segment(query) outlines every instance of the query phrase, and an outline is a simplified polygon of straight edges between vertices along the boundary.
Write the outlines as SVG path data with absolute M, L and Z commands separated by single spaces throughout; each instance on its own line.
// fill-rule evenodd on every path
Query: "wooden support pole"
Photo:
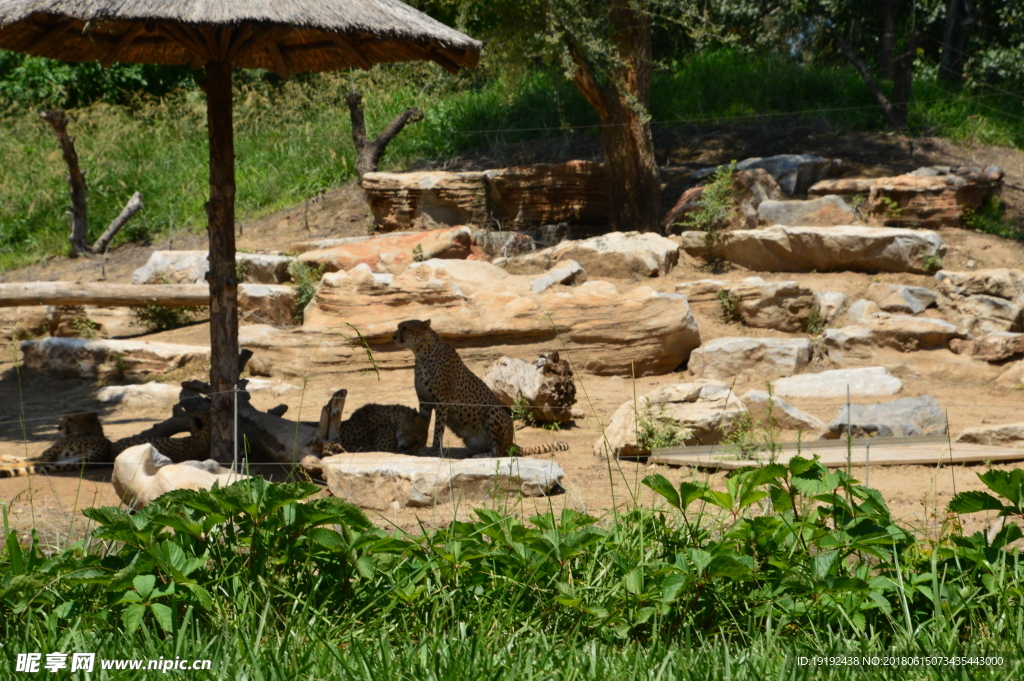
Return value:
M 208 221 L 209 259 L 210 269 L 206 276 L 209 284 L 211 353 L 211 457 L 223 463 L 231 460 L 233 431 L 232 416 L 233 392 L 238 378 L 238 321 L 237 298 L 238 282 L 235 269 L 235 235 L 234 228 L 235 179 L 233 135 L 231 63 L 224 61 L 208 61 L 203 86 L 207 96 L 210 179 L 210 196 L 206 206 Z

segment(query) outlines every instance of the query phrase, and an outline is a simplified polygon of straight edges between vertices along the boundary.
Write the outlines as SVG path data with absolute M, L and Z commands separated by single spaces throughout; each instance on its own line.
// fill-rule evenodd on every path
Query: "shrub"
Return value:
M 171 307 L 149 304 L 143 306 L 131 307 L 133 318 L 132 325 L 141 326 L 152 333 L 178 328 L 190 323 L 207 308 L 199 306 Z

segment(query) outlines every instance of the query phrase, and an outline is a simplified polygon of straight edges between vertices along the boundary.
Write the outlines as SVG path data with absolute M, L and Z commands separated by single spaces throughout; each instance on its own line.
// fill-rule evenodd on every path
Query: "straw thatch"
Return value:
M 130 0 L 0 0 L 0 48 L 67 61 L 188 64 L 198 68 L 208 61 L 230 61 L 234 67 L 268 69 L 284 75 L 306 71 L 325 71 L 354 67 L 369 68 L 373 63 L 424 60 L 434 61 L 449 70 L 475 66 L 482 44 L 396 0 Z

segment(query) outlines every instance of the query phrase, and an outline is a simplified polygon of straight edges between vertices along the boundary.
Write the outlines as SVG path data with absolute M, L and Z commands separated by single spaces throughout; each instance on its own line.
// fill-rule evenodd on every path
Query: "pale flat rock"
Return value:
M 762 390 L 749 390 L 741 399 L 753 419 L 757 422 L 765 425 L 769 425 L 769 405 L 771 405 L 771 420 L 774 420 L 778 427 L 784 430 L 797 430 L 814 433 L 819 433 L 825 429 L 826 424 L 815 416 L 798 409 L 783 399 Z
M 878 315 L 881 311 L 877 303 L 866 299 L 859 299 L 850 306 L 847 312 L 846 320 L 848 325 L 856 325 L 867 319 Z
M 491 290 L 510 276 L 505 270 L 487 261 L 473 260 L 457 260 L 431 259 L 426 261 L 413 263 L 407 266 L 406 271 L 422 268 L 433 273 L 444 272 L 460 295 L 469 295 L 484 290 Z M 394 284 L 394 278 L 384 279 L 377 275 L 376 281 L 390 285 Z M 508 283 L 519 281 L 512 279 Z
M 568 259 L 560 262 L 541 277 L 529 281 L 531 289 L 534 293 L 540 293 L 556 285 L 565 285 L 569 286 L 583 283 L 587 281 L 587 271 L 575 260 Z
M 101 403 L 135 407 L 145 407 L 177 404 L 181 390 L 180 385 L 154 382 L 150 383 L 105 387 L 96 392 L 96 399 Z
M 799 227 L 773 226 L 765 229 L 731 231 L 720 235 L 716 255 L 730 262 L 755 271 L 778 272 L 844 271 L 925 273 L 929 270 L 924 261 L 929 258 L 940 258 L 947 249 L 938 234 L 933 231 L 861 226 Z M 704 236 L 702 232 L 685 232 L 676 238 L 691 256 L 708 258 Z
M 783 397 L 836 398 L 846 397 L 848 389 L 850 397 L 885 396 L 897 394 L 902 387 L 902 382 L 883 367 L 867 367 L 865 368 L 832 370 L 813 374 L 803 374 L 785 378 L 772 382 L 773 394 Z
M 365 263 L 375 272 L 398 274 L 416 260 L 441 259 L 465 259 L 471 256 L 483 257 L 482 253 L 474 246 L 470 227 L 463 226 L 427 231 L 384 235 L 319 250 L 303 252 L 299 257 L 300 261 L 313 265 L 322 266 L 326 272 L 346 271 Z
M 887 313 L 879 313 L 872 316 L 863 318 L 859 324 L 825 331 L 823 337 L 830 356 L 835 361 L 842 361 L 842 353 L 859 346 L 886 347 L 905 352 L 949 347 L 950 341 L 963 336 L 956 325 L 940 319 L 907 315 L 891 315 Z
M 838 178 L 821 180 L 810 187 L 807 192 L 809 197 L 822 197 L 830 195 L 836 195 L 847 198 L 851 198 L 857 195 L 862 195 L 866 198 L 870 191 L 875 180 L 874 178 Z
M 751 277 L 738 284 L 727 285 L 728 294 L 740 319 L 745 325 L 756 328 L 767 328 L 792 333 L 802 331 L 805 327 L 815 303 L 813 291 L 800 285 L 796 281 L 766 282 L 758 277 Z
M 820 198 L 803 201 L 775 201 L 769 200 L 761 202 L 758 206 L 758 216 L 762 223 L 792 226 L 823 226 L 846 225 L 853 223 L 856 217 L 852 208 L 838 195 L 828 195 Z
M 935 280 L 940 291 L 946 294 L 954 294 L 962 296 L 975 295 L 985 295 L 997 297 L 1009 300 L 1015 300 L 1024 294 L 1024 270 L 1000 268 L 969 271 L 953 271 L 943 270 L 935 274 Z
M 550 249 L 548 256 L 552 263 L 568 259 L 576 260 L 590 276 L 616 278 L 654 277 L 668 274 L 678 263 L 679 245 L 673 240 L 651 232 L 613 232 L 580 241 L 564 241 Z
M 936 399 L 928 395 L 914 398 L 903 398 L 884 403 L 868 405 L 851 404 L 848 411 L 847 405 L 842 405 L 820 439 L 837 439 L 846 436 L 848 429 L 851 437 L 908 437 L 945 434 L 948 429 L 944 410 Z
M 261 378 L 251 377 L 246 379 L 245 390 L 250 393 L 268 393 L 277 396 L 281 396 L 293 392 L 302 390 L 300 387 L 289 383 Z
M 385 354 L 393 349 L 392 336 L 399 322 L 409 319 L 432 319 L 432 328 L 459 348 L 470 348 L 491 359 L 514 352 L 501 346 L 545 343 L 572 353 L 574 365 L 594 373 L 629 375 L 632 366 L 638 376 L 670 372 L 688 359 L 691 351 L 701 343 L 699 333 L 685 296 L 658 292 L 644 285 L 621 289 L 609 281 L 590 281 L 574 287 L 556 286 L 536 295 L 530 288 L 531 277 L 509 274 L 476 276 L 487 268 L 500 269 L 486 263 L 471 263 L 475 273 L 467 273 L 470 263 L 446 262 L 442 268 L 425 262 L 396 275 L 390 283 L 377 280 L 367 269 L 326 274 L 305 312 L 304 330 L 314 333 L 352 323 L 371 345 L 384 345 Z
M 997 378 L 995 383 L 997 387 L 1015 389 L 1017 390 L 1024 389 L 1024 360 L 1020 360 L 1009 365 Z
M 127 448 L 115 458 L 111 481 L 115 491 L 124 503 L 134 510 L 140 510 L 165 493 L 180 489 L 211 489 L 215 484 L 225 487 L 249 476 L 233 472 L 212 460 L 187 462 L 175 464 L 150 444 L 142 444 Z
M 956 439 L 957 442 L 970 443 L 992 446 L 1024 446 L 1024 423 L 1007 424 L 983 426 L 965 429 Z
M 266 284 L 256 284 L 248 283 L 239 285 L 238 294 L 238 305 L 240 322 L 271 324 L 277 326 L 289 326 L 295 324 L 297 311 L 294 288 L 290 286 Z
M 528 497 L 543 496 L 559 492 L 564 475 L 562 468 L 554 460 L 519 457 L 487 458 L 458 460 L 434 457 L 420 457 L 386 453 L 337 454 L 323 458 L 320 465 L 331 493 L 360 507 L 388 511 L 396 504 L 400 507 L 420 507 L 449 502 L 472 503 L 510 494 Z
M 593 452 L 597 456 L 628 457 L 646 455 L 650 450 L 637 443 L 637 414 L 642 419 L 666 420 L 675 424 L 681 432 L 686 432 L 685 445 L 715 444 L 721 441 L 737 418 L 746 413 L 746 408 L 726 383 L 702 379 L 690 382 L 665 385 L 640 398 L 622 403 L 605 426 L 604 436 L 595 441 Z
M 146 264 L 135 270 L 131 284 L 205 284 L 205 276 L 209 268 L 208 251 L 158 251 L 153 252 Z M 244 253 L 238 252 L 236 256 L 236 266 L 241 275 L 241 281 L 247 283 L 280 284 L 290 281 L 289 266 L 296 258 L 282 255 Z
M 675 288 L 676 292 L 685 295 L 690 303 L 715 302 L 719 300 L 719 292 L 723 289 L 727 289 L 729 284 L 720 280 L 704 279 L 695 281 L 678 283 Z
M 726 337 L 712 340 L 693 351 L 688 366 L 690 372 L 701 378 L 744 381 L 754 378 L 775 378 L 793 375 L 806 367 L 810 362 L 812 354 L 812 342 L 808 339 L 794 339 Z
M 937 293 L 925 287 L 880 283 L 872 283 L 865 294 L 866 299 L 876 302 L 882 311 L 893 313 L 917 315 L 936 303 Z
M 841 292 L 831 291 L 825 292 L 816 292 L 814 296 L 818 309 L 818 313 L 821 320 L 825 325 L 830 325 L 834 323 L 846 312 L 849 302 L 849 297 Z
M 20 345 L 25 366 L 32 369 L 65 374 L 78 377 L 106 380 L 129 380 L 146 381 L 193 363 L 207 364 L 211 352 L 208 347 L 154 342 L 139 340 L 89 340 L 77 338 L 46 338 L 39 340 L 25 341 Z

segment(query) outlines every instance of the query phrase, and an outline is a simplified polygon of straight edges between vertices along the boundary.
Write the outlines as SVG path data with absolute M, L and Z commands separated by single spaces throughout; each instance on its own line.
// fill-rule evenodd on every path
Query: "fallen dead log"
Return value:
M 208 306 L 210 298 L 209 288 L 206 284 L 168 285 L 136 285 L 64 282 L 24 282 L 0 284 L 0 307 L 39 305 L 89 305 L 109 307 L 131 307 L 151 305 L 174 307 Z

